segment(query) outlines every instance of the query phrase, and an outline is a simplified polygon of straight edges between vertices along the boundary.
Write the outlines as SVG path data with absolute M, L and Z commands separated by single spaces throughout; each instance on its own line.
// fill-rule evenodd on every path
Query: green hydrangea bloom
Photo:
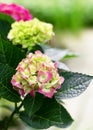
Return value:
M 47 23 L 41 21 L 36 18 L 32 19 L 34 20 L 26 21 L 24 21 L 16 22 L 12 24 L 12 28 L 9 33 L 8 35 L 8 39 L 12 41 L 14 45 L 22 45 L 22 48 L 27 48 L 29 50 L 37 43 L 44 43 L 50 40 L 54 34 L 53 30 L 53 26 L 51 24 Z

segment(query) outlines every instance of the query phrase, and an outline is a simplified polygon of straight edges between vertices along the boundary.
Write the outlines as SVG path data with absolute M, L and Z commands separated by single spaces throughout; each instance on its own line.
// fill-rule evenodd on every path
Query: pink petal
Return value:
M 38 73 L 38 81 L 44 83 L 49 82 L 52 78 L 52 73 L 50 71 L 46 72 L 40 71 Z M 40 78 L 44 77 L 42 76 L 46 76 L 44 80 L 41 80 Z
M 55 62 L 54 65 L 57 69 L 58 66 L 58 62 Z
M 60 89 L 61 88 L 61 84 L 64 82 L 64 78 L 62 77 L 61 76 L 58 83 L 60 84 L 56 87 L 56 89 Z
M 37 50 L 36 52 L 35 50 L 35 54 L 39 54 L 43 55 L 43 53 L 41 51 Z
M 57 88 L 55 89 L 60 89 L 61 87 L 61 85 L 59 85 L 55 87 Z
M 59 82 L 59 84 L 62 84 L 63 83 L 65 79 L 62 77 L 60 77 Z
M 31 59 L 33 55 L 33 53 L 29 53 L 27 56 L 27 58 Z
M 41 87 L 40 89 L 39 87 L 38 92 L 49 98 L 52 98 L 54 94 L 56 91 L 54 88 L 51 88 L 49 92 L 44 91 Z
M 21 96 L 24 97 L 25 97 L 25 91 L 23 89 L 19 89 L 18 91 Z
M 49 70 L 46 74 L 47 74 L 47 78 L 46 82 L 49 82 L 52 78 L 52 74 Z
M 18 82 L 14 79 L 12 79 L 11 82 L 12 85 L 16 87 L 21 88 L 21 86 L 19 82 Z
M 35 93 L 34 90 L 35 89 L 31 90 L 30 95 L 33 97 L 35 97 Z

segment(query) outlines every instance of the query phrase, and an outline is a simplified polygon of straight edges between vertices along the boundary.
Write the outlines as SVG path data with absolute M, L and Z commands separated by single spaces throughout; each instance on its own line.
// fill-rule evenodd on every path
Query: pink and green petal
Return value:
M 40 89 L 39 87 L 38 92 L 44 95 L 45 97 L 52 98 L 54 94 L 56 91 L 54 88 L 52 88 L 49 90 L 41 88 Z

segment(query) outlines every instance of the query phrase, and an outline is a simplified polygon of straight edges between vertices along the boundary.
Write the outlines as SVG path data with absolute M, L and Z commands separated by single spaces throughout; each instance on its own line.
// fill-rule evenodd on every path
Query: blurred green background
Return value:
M 63 47 L 70 49 L 74 52 L 80 53 L 80 57 L 66 61 L 65 62 L 69 67 L 72 71 L 76 71 L 88 74 L 93 75 L 93 0 L 0 0 L 0 2 L 4 3 L 12 3 L 12 2 L 20 4 L 29 9 L 33 16 L 33 17 L 37 17 L 42 20 L 53 24 L 54 26 L 54 30 L 56 34 L 53 40 L 53 46 L 64 48 Z M 68 110 L 71 114 L 75 121 L 72 125 L 72 126 L 63 130 L 92 130 L 93 128 L 93 104 L 93 100 L 92 102 L 93 96 L 93 85 L 91 85 L 85 93 L 78 97 L 73 99 L 67 100 L 65 101 L 65 105 Z M 13 129 L 14 130 L 32 130 L 31 128 L 25 127 L 25 124 L 21 126 Z M 58 130 L 58 128 L 52 128 L 48 130 Z M 1 112 L 2 114 L 2 109 Z
M 37 17 L 42 20 L 45 21 L 52 23 L 56 29 L 75 30 L 77 30 L 83 27 L 86 27 L 93 26 L 93 0 L 27 0 L 1 0 L 1 2 L 11 3 L 12 2 L 18 3 L 26 7 L 30 10 L 34 17 Z

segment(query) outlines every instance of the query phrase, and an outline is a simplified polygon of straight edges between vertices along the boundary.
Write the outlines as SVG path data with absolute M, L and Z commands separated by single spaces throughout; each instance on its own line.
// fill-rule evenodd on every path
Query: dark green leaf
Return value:
M 11 78 L 15 71 L 15 70 L 8 66 L 9 65 L 1 64 L 0 62 L 0 97 L 1 97 L 13 102 L 19 102 L 20 101 L 20 97 L 18 93 L 13 89 L 13 87 L 10 82 L 11 82 Z
M 0 63 L 8 64 L 10 66 L 14 68 L 16 68 L 19 62 L 25 57 L 25 53 L 21 51 L 22 50 L 16 47 L 17 46 L 12 45 L 12 43 L 3 39 L 0 37 Z
M 42 47 L 43 46 L 41 46 L 38 44 L 36 44 L 36 45 L 32 47 L 31 52 L 33 52 L 33 53 L 38 50 L 40 50 L 43 54 L 44 52 L 44 51 Z
M 69 72 L 64 72 L 61 70 L 59 70 L 60 75 L 64 77 L 65 81 L 64 82 L 62 85 L 61 89 L 59 90 L 58 91 L 55 95 L 55 98 L 58 99 L 63 99 L 75 97 L 79 95 L 85 90 L 86 90 L 86 89 L 89 85 L 91 81 L 93 78 L 93 76 L 91 76 L 79 73 Z
M 36 93 L 35 97 L 31 97 L 31 95 L 29 94 L 26 96 L 23 102 L 24 107 L 26 112 L 29 116 L 33 116 L 31 115 L 34 114 L 41 106 L 43 102 L 44 96 L 38 93 Z
M 15 69 L 20 61 L 21 61 L 24 56 L 25 58 L 25 54 L 23 52 L 22 53 L 20 49 L 10 43 L 11 42 L 6 41 L 0 37 L 0 96 L 10 101 L 14 102 L 18 102 L 20 101 L 20 97 L 18 93 L 13 89 L 13 87 L 10 82 L 11 82 L 11 79 L 14 73 L 15 73 Z
M 0 34 L 5 38 L 6 38 L 8 33 L 11 28 L 11 25 L 14 21 L 11 17 L 5 14 L 1 13 L 0 14 Z
M 30 117 L 24 112 L 20 113 L 20 118 L 30 126 L 34 128 L 41 129 L 46 129 L 50 127 L 51 126 L 56 126 L 62 128 L 66 127 L 70 125 L 71 125 L 71 124 L 73 120 L 69 114 L 63 106 L 58 103 L 57 103 L 55 99 L 45 99 L 43 104 L 42 106 L 34 115 Z

